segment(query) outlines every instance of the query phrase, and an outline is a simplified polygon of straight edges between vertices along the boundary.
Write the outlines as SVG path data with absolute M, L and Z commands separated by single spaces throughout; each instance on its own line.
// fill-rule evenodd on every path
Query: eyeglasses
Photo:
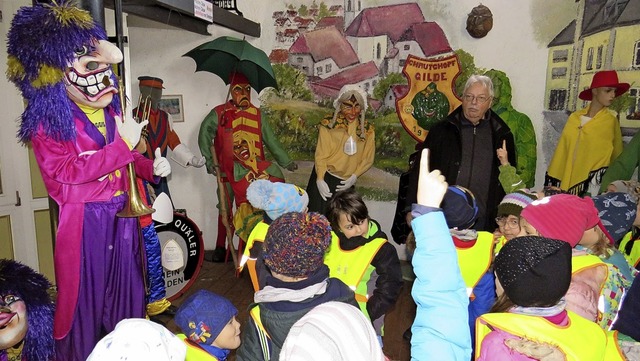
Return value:
M 463 97 L 464 100 L 471 103 L 475 100 L 480 104 L 484 104 L 485 103 L 492 98 L 491 96 L 487 96 L 483 95 L 476 96 L 469 94 L 464 94 Z
M 517 219 L 510 219 L 506 217 L 497 217 L 495 220 L 498 225 L 502 227 L 509 228 L 518 228 L 520 227 L 519 220 Z

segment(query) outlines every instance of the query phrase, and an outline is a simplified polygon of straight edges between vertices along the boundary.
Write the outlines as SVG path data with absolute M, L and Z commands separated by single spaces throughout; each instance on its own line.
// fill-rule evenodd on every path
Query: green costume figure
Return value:
M 537 143 L 534 128 L 530 118 L 525 114 L 514 109 L 511 103 L 512 97 L 512 88 L 509 80 L 505 73 L 499 70 L 491 69 L 484 74 L 492 79 L 494 87 L 494 101 L 491 109 L 504 120 L 511 130 L 514 136 L 517 159 L 517 166 L 516 171 L 529 188 L 534 187 L 537 157 Z
M 426 130 L 430 130 L 431 126 L 448 115 L 450 106 L 449 101 L 446 95 L 437 89 L 437 83 L 431 82 L 421 91 L 415 95 L 411 103 L 413 109 L 412 116 L 416 119 L 419 126 Z
M 631 180 L 636 168 L 640 165 L 640 131 L 633 136 L 633 137 L 628 144 L 624 146 L 622 153 L 614 160 L 613 160 L 604 174 L 602 180 L 600 191 L 602 193 L 606 191 L 608 185 L 617 180 Z M 640 172 L 638 175 L 638 179 L 640 179 Z

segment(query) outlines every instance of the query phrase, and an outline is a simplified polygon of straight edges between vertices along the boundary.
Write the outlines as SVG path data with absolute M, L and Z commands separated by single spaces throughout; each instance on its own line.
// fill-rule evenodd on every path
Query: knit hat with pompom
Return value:
M 331 228 L 325 216 L 314 212 L 306 213 L 291 212 L 283 214 L 272 222 L 267 232 L 264 243 L 263 254 L 264 263 L 272 271 L 285 276 L 297 278 L 306 278 L 320 268 L 323 264 L 325 254 L 331 242 Z

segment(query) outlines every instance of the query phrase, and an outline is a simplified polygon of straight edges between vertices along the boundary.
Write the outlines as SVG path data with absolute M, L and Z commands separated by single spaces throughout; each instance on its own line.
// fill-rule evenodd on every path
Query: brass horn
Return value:
M 129 183 L 128 199 L 123 210 L 117 213 L 117 216 L 128 218 L 141 216 L 151 214 L 156 210 L 146 205 L 141 197 L 137 186 L 136 175 L 133 162 L 132 162 L 127 165 L 128 185 Z M 140 96 L 138 104 L 138 110 L 134 118 L 138 123 L 144 120 L 148 120 L 151 103 L 145 100 L 142 109 L 142 114 L 140 111 L 142 96 Z M 120 81 L 119 91 L 122 109 L 122 117 L 126 116 L 126 109 L 124 93 L 124 89 Z

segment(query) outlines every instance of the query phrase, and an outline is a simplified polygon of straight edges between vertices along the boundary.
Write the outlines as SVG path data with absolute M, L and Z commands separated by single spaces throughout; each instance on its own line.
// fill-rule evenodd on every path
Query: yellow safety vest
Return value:
M 260 309 L 258 305 L 253 306 L 249 313 L 250 317 L 253 319 L 256 329 L 260 344 L 263 355 L 263 359 L 266 361 L 270 361 L 271 351 L 271 338 L 264 326 L 261 320 L 260 313 Z
M 341 280 L 355 292 L 355 297 L 363 313 L 369 318 L 366 306 L 369 296 L 369 291 L 366 287 L 372 273 L 376 269 L 371 264 L 371 262 L 378 251 L 387 240 L 382 238 L 377 238 L 370 241 L 364 245 L 348 251 L 341 248 L 338 236 L 332 232 L 332 241 L 328 251 L 325 255 L 324 262 L 329 268 L 331 277 L 337 278 Z
M 266 237 L 267 232 L 270 226 L 262 220 L 253 229 L 248 238 L 243 254 L 239 263 L 239 272 L 241 272 L 246 264 L 255 292 L 259 290 L 259 285 L 256 268 L 256 257 L 251 255 L 251 251 L 256 241 L 262 243 Z
M 640 262 L 640 241 L 634 241 L 630 249 L 627 254 L 627 244 L 631 241 L 632 237 L 632 232 L 628 232 L 623 238 L 618 248 L 625 257 L 633 267 L 637 268 Z
M 497 256 L 500 251 L 508 241 L 505 236 L 501 236 L 498 240 L 499 241 L 495 244 L 494 251 L 494 256 Z
M 183 341 L 187 346 L 187 351 L 185 361 L 197 361 L 201 360 L 208 361 L 218 361 L 218 358 L 208 353 L 203 349 L 199 347 L 193 343 L 187 338 L 185 334 L 177 334 L 177 337 Z
M 491 313 L 480 316 L 476 321 L 476 358 L 480 356 L 483 340 L 493 329 L 497 328 L 516 336 L 537 342 L 543 342 L 557 347 L 564 353 L 567 361 L 580 361 L 589 360 L 598 361 L 602 360 L 611 361 L 624 359 L 617 345 L 617 332 L 605 331 L 596 324 L 568 310 L 569 323 L 565 326 L 558 326 L 539 316 L 534 316 L 509 313 Z
M 493 234 L 485 231 L 481 231 L 477 233 L 477 239 L 474 245 L 468 248 L 456 248 L 457 257 L 463 280 L 466 286 L 468 296 L 472 298 L 473 290 L 482 277 L 487 271 L 491 265 L 493 253 Z
M 577 256 L 572 256 L 572 276 L 582 271 L 590 268 L 599 267 L 604 267 L 606 274 L 602 282 L 599 286 L 598 315 L 598 321 L 602 320 L 605 309 L 604 308 L 604 297 L 603 292 L 605 284 L 609 276 L 608 266 L 598 257 L 594 255 L 581 255 Z

